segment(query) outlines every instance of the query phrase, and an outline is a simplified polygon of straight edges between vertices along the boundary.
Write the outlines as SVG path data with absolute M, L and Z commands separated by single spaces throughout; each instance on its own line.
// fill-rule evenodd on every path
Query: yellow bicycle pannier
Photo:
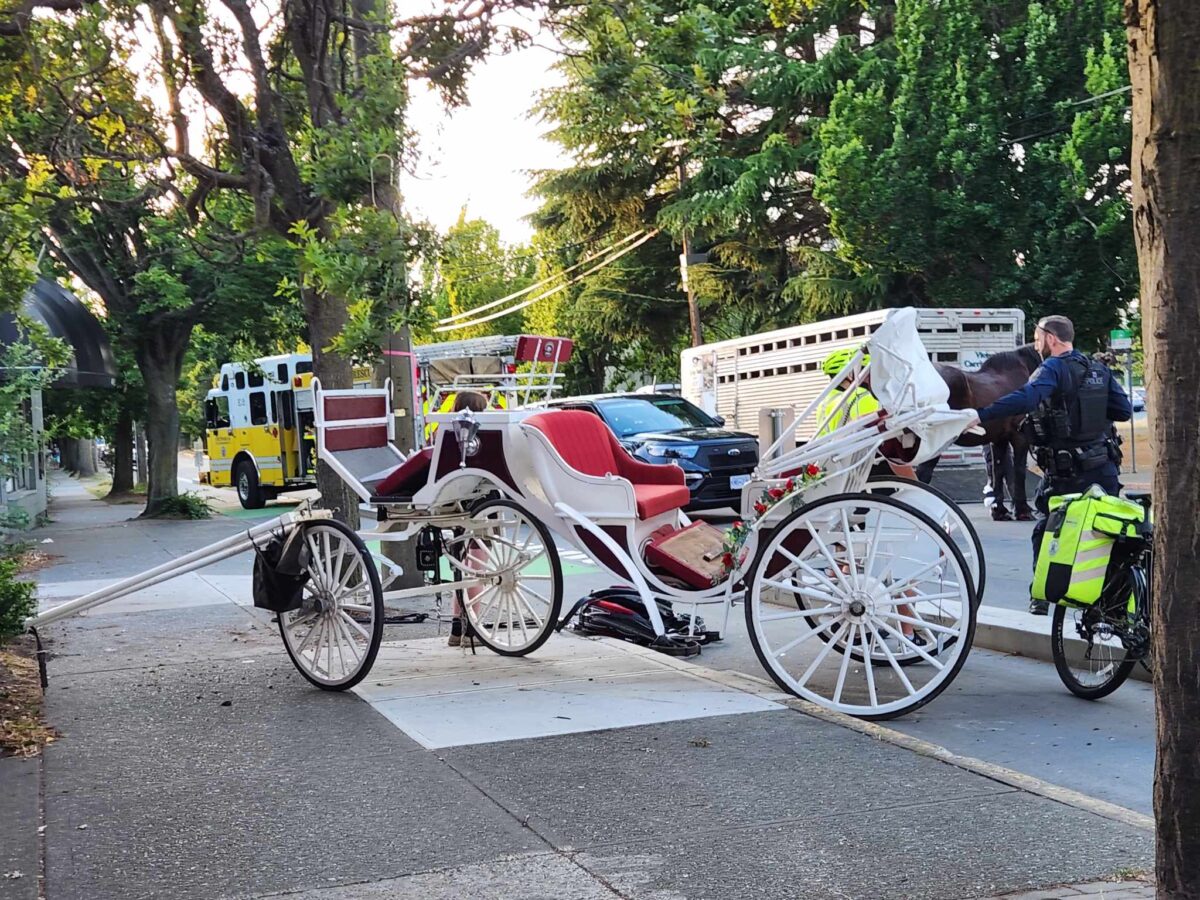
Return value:
M 1141 505 L 1118 497 L 1109 496 L 1098 486 L 1092 486 L 1082 494 L 1068 494 L 1050 498 L 1047 525 L 1039 550 L 1031 592 L 1033 599 L 1078 606 L 1090 606 L 1098 600 L 1102 591 L 1113 547 L 1118 536 L 1137 537 L 1143 526 L 1146 512 Z

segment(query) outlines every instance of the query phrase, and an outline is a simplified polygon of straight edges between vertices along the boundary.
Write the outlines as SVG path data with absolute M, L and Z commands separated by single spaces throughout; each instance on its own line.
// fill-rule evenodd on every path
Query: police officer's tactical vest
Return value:
M 1052 450 L 1068 450 L 1091 447 L 1104 442 L 1109 436 L 1110 423 L 1107 417 L 1109 370 L 1096 360 L 1065 359 L 1069 383 L 1041 404 L 1029 417 L 1032 428 L 1032 441 L 1036 446 Z

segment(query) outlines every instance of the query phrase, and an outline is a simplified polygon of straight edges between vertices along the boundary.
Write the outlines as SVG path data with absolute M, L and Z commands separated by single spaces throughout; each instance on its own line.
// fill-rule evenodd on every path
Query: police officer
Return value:
M 1087 358 L 1073 347 L 1074 329 L 1072 321 L 1064 316 L 1047 316 L 1037 323 L 1033 342 L 1044 361 L 1025 386 L 1008 394 L 976 412 L 979 423 L 1026 414 L 1025 431 L 1033 446 L 1036 460 L 1044 476 L 1034 503 L 1039 517 L 1033 531 L 1033 550 L 1035 562 L 1039 550 L 1050 496 L 1080 492 L 1095 484 L 1113 496 L 1120 492 L 1119 467 L 1121 456 L 1113 422 L 1130 420 L 1132 413 L 1130 400 L 1110 370 L 1099 361 Z M 1047 615 L 1048 603 L 1031 599 L 1030 612 L 1036 615 Z

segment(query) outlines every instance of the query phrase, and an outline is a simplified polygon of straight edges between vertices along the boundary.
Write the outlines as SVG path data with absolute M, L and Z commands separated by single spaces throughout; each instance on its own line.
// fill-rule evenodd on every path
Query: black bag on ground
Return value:
M 302 589 L 309 579 L 307 570 L 310 552 L 306 541 L 296 539 L 302 529 L 294 528 L 285 540 L 282 536 L 274 535 L 262 546 L 255 545 L 256 557 L 253 569 L 252 593 L 255 607 L 278 613 L 288 612 L 300 608 L 302 601 Z

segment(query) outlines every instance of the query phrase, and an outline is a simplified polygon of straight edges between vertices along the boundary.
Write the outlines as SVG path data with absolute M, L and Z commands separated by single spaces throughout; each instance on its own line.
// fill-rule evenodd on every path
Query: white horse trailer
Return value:
M 688 348 L 681 353 L 681 379 L 683 396 L 711 414 L 723 416 L 730 428 L 759 435 L 761 410 L 788 407 L 802 409 L 829 384 L 820 364 L 833 349 L 861 347 L 896 310 L 885 309 Z M 1024 313 L 1018 309 L 918 309 L 918 333 L 931 361 L 974 370 L 995 352 L 1013 350 L 1025 341 Z M 942 465 L 966 465 L 982 463 L 982 451 L 951 446 L 941 456 Z M 816 423 L 810 423 L 808 433 L 797 431 L 798 440 L 810 439 Z

